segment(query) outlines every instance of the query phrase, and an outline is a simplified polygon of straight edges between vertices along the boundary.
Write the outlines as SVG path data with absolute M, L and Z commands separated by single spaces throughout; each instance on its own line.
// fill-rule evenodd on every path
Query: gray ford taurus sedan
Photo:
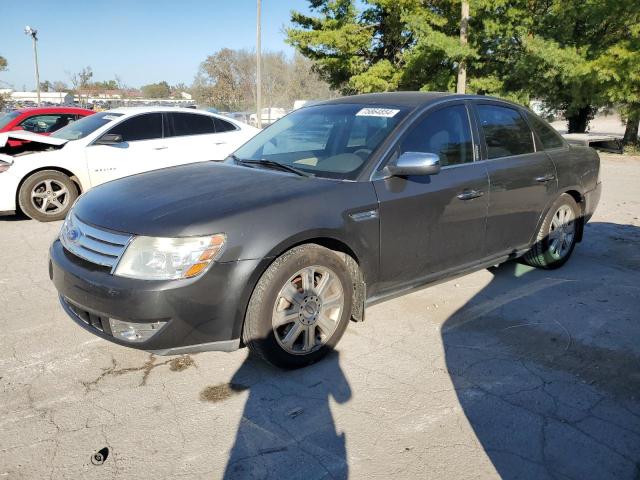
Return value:
M 339 341 L 350 320 L 363 321 L 365 305 L 456 275 L 517 258 L 539 268 L 557 268 L 568 260 L 600 198 L 599 158 L 593 149 L 568 145 L 547 123 L 518 105 L 490 97 L 403 92 L 346 97 L 299 109 L 262 131 L 223 163 L 207 162 L 165 169 L 121 179 L 95 188 L 79 198 L 50 249 L 50 275 L 60 295 L 61 306 L 80 326 L 109 341 L 161 354 L 236 349 L 245 345 L 268 361 L 284 368 L 300 367 L 318 360 Z

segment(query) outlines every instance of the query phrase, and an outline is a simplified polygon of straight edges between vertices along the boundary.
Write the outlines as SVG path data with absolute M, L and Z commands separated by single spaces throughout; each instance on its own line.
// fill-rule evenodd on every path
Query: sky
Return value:
M 200 64 L 207 56 L 224 47 L 254 49 L 256 32 L 256 0 L 30 0 L 26 1 L 0 0 L 0 55 L 8 59 L 8 70 L 0 73 L 0 88 L 31 89 L 35 87 L 32 43 L 30 37 L 24 34 L 24 26 L 29 25 L 38 30 L 38 52 L 41 80 L 70 82 L 66 72 L 79 72 L 84 66 L 91 66 L 94 73 L 93 80 L 108 80 L 119 74 L 126 85 L 133 87 L 165 80 L 170 84 L 182 83 L 191 84 Z M 290 24 L 290 11 L 295 10 L 309 12 L 305 0 L 262 0 L 262 50 L 293 53 L 293 49 L 286 44 L 283 29 Z

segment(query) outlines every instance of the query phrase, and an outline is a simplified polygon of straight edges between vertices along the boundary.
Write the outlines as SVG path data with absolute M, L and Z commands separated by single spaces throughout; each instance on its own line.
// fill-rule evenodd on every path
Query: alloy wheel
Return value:
M 69 191 L 65 185 L 61 182 L 53 179 L 45 179 L 34 186 L 30 195 L 31 202 L 33 207 L 40 212 L 46 215 L 55 215 L 65 210 L 69 202 L 70 196 Z
M 337 274 L 328 268 L 320 266 L 309 266 L 298 271 L 282 286 L 275 300 L 272 317 L 272 326 L 275 337 L 279 345 L 289 353 L 297 355 L 305 355 L 320 349 L 331 337 L 338 326 L 344 307 L 344 292 L 342 284 Z
M 575 238 L 576 228 L 575 215 L 573 210 L 570 206 L 565 204 L 559 207 L 553 216 L 548 235 L 550 253 L 554 259 L 559 260 L 564 258 L 570 251 Z

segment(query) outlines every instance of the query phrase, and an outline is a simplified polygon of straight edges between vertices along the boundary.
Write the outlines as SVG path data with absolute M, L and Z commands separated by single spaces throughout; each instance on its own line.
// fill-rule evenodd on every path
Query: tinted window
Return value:
M 401 142 L 401 153 L 408 152 L 417 152 L 434 153 L 439 155 L 442 166 L 473 162 L 473 145 L 467 112 L 465 106 L 459 105 L 451 107 L 444 108 L 428 115 L 417 124 Z
M 17 111 L 9 113 L 8 113 L 2 116 L 0 116 L 0 129 L 5 127 L 6 126 L 12 121 L 22 114 L 21 113 Z
M 229 122 L 223 120 L 216 117 L 214 117 L 213 120 L 215 127 L 215 131 L 218 133 L 230 131 L 237 129 L 234 125 Z
M 388 120 L 384 117 L 368 116 L 356 116 L 352 124 L 347 144 L 348 147 L 365 147 L 373 140 L 373 136 L 386 129 Z
M 312 106 L 302 108 L 291 113 L 263 130 L 235 152 L 235 157 L 242 160 L 253 160 L 266 159 L 295 167 L 318 176 L 343 179 L 355 179 L 377 148 L 407 114 L 408 109 L 402 107 L 344 103 Z
M 517 110 L 511 108 L 489 105 L 478 105 L 478 110 L 481 126 L 483 130 L 488 151 L 488 159 L 530 153 L 534 151 L 533 138 L 530 130 L 525 121 Z
M 206 134 L 211 134 L 216 132 L 211 116 L 176 112 L 171 112 L 166 115 L 170 120 L 172 127 L 171 131 L 173 136 L 184 136 Z
M 39 133 L 49 133 L 54 132 L 67 125 L 76 118 L 71 114 L 48 114 L 46 115 L 39 115 L 30 117 L 20 123 L 20 125 L 24 130 Z
M 549 149 L 558 148 L 564 146 L 564 142 L 558 132 L 545 122 L 538 117 L 532 114 L 528 114 L 532 128 L 542 143 L 545 149 Z
M 77 121 L 73 122 L 52 134 L 52 137 L 60 138 L 68 140 L 75 140 L 83 138 L 103 126 L 123 115 L 122 113 L 106 112 L 100 112 L 85 117 Z
M 122 136 L 124 141 L 127 142 L 162 138 L 162 113 L 151 113 L 136 116 L 126 120 L 110 129 L 108 134 L 118 134 Z
M 300 152 L 305 152 L 322 151 L 326 149 L 333 126 L 330 116 L 320 115 L 315 115 L 307 118 L 291 128 L 284 131 L 278 137 L 264 145 L 262 155 L 269 155 Z

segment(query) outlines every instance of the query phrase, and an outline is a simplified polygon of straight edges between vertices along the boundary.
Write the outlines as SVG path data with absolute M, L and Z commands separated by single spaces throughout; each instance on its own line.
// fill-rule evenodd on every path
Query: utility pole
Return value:
M 37 30 L 27 25 L 24 30 L 24 34 L 31 36 L 33 41 L 33 45 L 35 68 L 36 89 L 37 93 L 37 103 L 39 107 L 41 104 L 40 86 L 39 73 L 38 60 L 37 49 Z
M 460 45 L 464 47 L 468 44 L 468 35 L 469 13 L 469 4 L 468 0 L 462 0 L 461 5 L 460 39 Z M 466 93 L 466 60 L 462 59 L 459 63 L 457 82 L 457 93 L 462 94 Z
M 262 87 L 261 68 L 261 0 L 257 0 L 257 14 L 256 37 L 256 98 L 257 120 L 257 127 L 262 129 L 261 109 L 262 111 L 261 91 Z

